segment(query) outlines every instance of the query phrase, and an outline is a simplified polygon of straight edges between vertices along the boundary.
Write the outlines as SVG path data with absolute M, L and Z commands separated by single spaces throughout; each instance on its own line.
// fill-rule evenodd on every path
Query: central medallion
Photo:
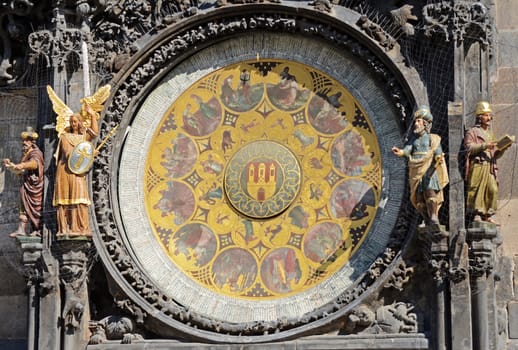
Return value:
M 248 217 L 262 219 L 273 217 L 278 215 L 288 208 L 299 192 L 301 184 L 301 168 L 295 155 L 287 148 L 276 142 L 263 140 L 249 143 L 244 146 L 233 155 L 228 164 L 225 171 L 224 186 L 227 197 L 232 206 L 240 213 Z

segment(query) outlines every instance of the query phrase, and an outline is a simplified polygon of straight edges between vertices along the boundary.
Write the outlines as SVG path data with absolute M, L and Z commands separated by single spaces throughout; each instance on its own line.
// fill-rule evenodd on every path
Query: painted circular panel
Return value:
M 207 73 L 171 101 L 156 128 L 148 146 L 144 171 L 144 192 L 146 214 L 155 237 L 177 272 L 185 279 L 213 294 L 248 301 L 271 301 L 300 294 L 318 286 L 343 268 L 363 243 L 375 220 L 381 195 L 381 152 L 370 121 L 360 104 L 349 91 L 331 77 L 316 69 L 297 62 L 267 59 L 236 63 Z
M 305 280 L 303 275 L 308 269 L 301 265 L 304 264 L 303 260 L 298 257 L 295 249 L 291 248 L 283 247 L 271 251 L 266 255 L 262 264 L 261 265 L 261 277 L 264 284 L 271 292 L 278 294 L 284 294 L 289 293 L 299 288 L 299 283 Z
M 343 229 L 335 223 L 331 222 L 323 222 L 313 227 L 304 238 L 304 254 L 312 263 L 321 264 L 336 258 L 344 254 L 350 254 L 350 248 L 353 246 L 349 235 L 344 237 Z
M 211 270 L 213 282 L 220 290 L 230 293 L 241 293 L 251 287 L 256 279 L 257 275 L 257 264 L 253 255 L 246 250 L 239 248 L 230 248 L 220 253 L 215 260 Z
M 216 238 L 212 230 L 205 225 L 197 223 L 191 223 L 180 228 L 171 238 L 169 242 L 169 255 L 180 265 L 190 268 L 196 268 L 205 266 L 213 257 L 217 248 L 217 243 Z
M 331 195 L 330 206 L 333 216 L 337 218 L 348 218 L 351 220 L 359 220 L 370 215 L 367 212 L 376 206 L 375 199 L 375 192 L 371 184 L 362 180 L 354 179 L 349 179 L 342 182 L 335 187 Z

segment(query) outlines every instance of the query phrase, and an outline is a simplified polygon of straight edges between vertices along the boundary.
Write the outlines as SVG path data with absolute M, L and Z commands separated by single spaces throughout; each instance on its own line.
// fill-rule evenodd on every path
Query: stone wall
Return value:
M 495 51 L 497 64 L 496 74 L 492 77 L 491 96 L 495 114 L 494 131 L 497 136 L 505 134 L 518 135 L 518 125 L 517 121 L 518 109 L 518 8 L 518 2 L 511 0 L 501 0 L 496 2 L 496 23 L 497 31 Z M 500 182 L 500 199 L 506 203 L 511 199 L 518 198 L 518 181 L 514 175 L 518 173 L 518 147 L 514 146 L 499 160 Z
M 518 261 L 518 239 L 516 235 L 518 228 L 518 220 L 516 214 L 518 210 L 518 180 L 515 176 L 518 172 L 518 147 L 514 144 L 499 161 L 499 179 L 500 183 L 498 220 L 501 224 L 501 230 L 503 242 L 499 252 L 502 256 L 499 262 L 499 274 L 500 280 L 497 284 L 497 305 L 500 310 L 499 317 L 503 334 L 508 336 L 509 340 L 506 346 L 504 340 L 505 336 L 501 336 L 499 348 L 518 349 L 518 298 L 516 290 L 518 278 L 516 266 Z M 497 34 L 496 47 L 497 69 L 496 74 L 492 77 L 491 94 L 495 114 L 494 131 L 497 136 L 505 134 L 518 135 L 518 125 L 517 121 L 518 107 L 518 2 L 511 0 L 498 0 L 496 4 L 496 20 Z

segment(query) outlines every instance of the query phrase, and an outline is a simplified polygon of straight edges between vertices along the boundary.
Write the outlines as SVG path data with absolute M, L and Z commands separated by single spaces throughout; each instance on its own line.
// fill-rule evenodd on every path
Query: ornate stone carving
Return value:
M 422 226 L 418 228 L 419 240 L 420 240 L 425 262 L 432 275 L 434 281 L 440 283 L 446 278 L 449 272 L 449 257 L 448 253 L 449 251 L 447 238 L 450 234 L 440 225 Z
M 496 228 L 485 228 L 469 228 L 467 232 L 467 240 L 469 247 L 469 269 L 470 275 L 474 278 L 485 277 L 492 271 L 496 263 L 495 249 L 498 242 L 494 243 L 498 236 L 498 232 Z
M 123 298 L 120 296 L 115 296 L 114 299 L 115 305 L 120 309 L 128 313 L 132 316 L 134 317 L 136 323 L 140 325 L 144 323 L 144 320 L 147 315 L 140 307 L 136 305 L 130 300 L 126 297 L 127 298 Z
M 444 35 L 445 40 L 463 41 L 468 33 L 471 39 L 472 38 L 479 42 L 482 46 L 491 48 L 492 44 L 492 35 L 493 27 L 490 21 L 489 11 L 483 3 L 479 2 L 457 1 L 453 3 L 444 1 L 443 2 L 425 5 L 423 8 L 423 16 L 425 23 L 425 35 L 430 36 L 434 33 L 438 32 Z
M 384 253 L 383 256 L 377 258 L 373 264 L 371 266 L 367 273 L 370 279 L 375 280 L 379 277 L 380 277 L 382 273 L 388 266 L 392 261 L 396 255 L 396 253 L 393 249 L 389 248 L 387 248 Z
M 264 0 L 218 0 L 216 4 L 217 7 L 225 6 L 229 4 L 238 4 L 253 3 L 257 3 L 264 2 Z M 280 0 L 267 0 L 268 2 L 275 3 L 279 3 L 282 1 Z
M 367 35 L 379 43 L 379 45 L 383 47 L 387 52 L 394 48 L 397 41 L 393 38 L 378 24 L 369 19 L 366 15 L 362 15 L 358 21 L 357 24 Z
M 480 251 L 470 254 L 470 260 L 469 258 L 470 265 L 469 269 L 471 274 L 474 278 L 481 277 L 485 276 L 491 272 L 493 268 L 493 260 L 491 252 L 484 252 Z
M 404 289 L 405 284 L 407 284 L 411 277 L 414 272 L 414 266 L 407 266 L 405 261 L 401 260 L 397 266 L 393 270 L 392 274 L 389 279 L 385 284 L 384 287 L 389 288 L 391 287 L 401 291 Z
M 394 22 L 400 27 L 403 33 L 410 36 L 414 35 L 415 31 L 414 26 L 407 21 L 412 20 L 418 20 L 417 16 L 412 14 L 412 10 L 414 6 L 406 4 L 401 7 L 397 9 L 391 11 L 390 13 Z
M 43 57 L 48 66 L 54 66 L 59 69 L 63 69 L 71 54 L 72 55 L 76 55 L 77 58 L 81 59 L 81 42 L 89 40 L 86 33 L 78 29 L 68 28 L 64 28 L 55 31 L 54 33 L 48 30 L 43 30 L 34 32 L 29 35 L 28 40 L 29 46 L 33 52 L 30 55 L 30 61 L 34 63 L 39 56 Z
M 443 281 L 446 276 L 448 276 L 448 272 L 449 264 L 446 258 L 447 257 L 438 257 L 437 259 L 433 259 L 429 261 L 429 267 L 432 273 L 432 274 L 434 281 Z
M 91 322 L 90 327 L 92 334 L 88 344 L 100 344 L 110 340 L 121 340 L 121 344 L 129 344 L 136 340 L 143 340 L 144 338 L 138 333 L 136 333 L 136 323 L 130 318 L 122 316 L 116 316 L 112 315 L 104 318 L 99 321 L 95 321 Z
M 468 252 L 467 254 L 468 247 L 465 241 L 466 233 L 464 229 L 461 229 L 458 233 L 453 242 L 451 246 L 453 251 L 453 254 L 450 268 L 449 273 L 450 280 L 457 284 L 467 278 L 468 274 L 467 266 L 468 264 Z
M 418 329 L 417 315 L 411 311 L 415 308 L 410 303 L 398 302 L 394 302 L 393 304 L 382 306 L 375 311 L 363 304 L 358 307 L 348 315 L 344 325 L 343 332 L 347 334 L 388 334 L 411 333 L 417 333 Z
M 29 287 L 37 285 L 43 280 L 43 271 L 41 261 L 42 244 L 41 244 L 39 239 L 34 240 L 34 242 L 31 238 L 29 242 L 20 242 L 20 247 L 22 251 L 22 261 L 24 269 L 24 274 L 27 280 L 27 284 Z
M 346 334 L 356 334 L 361 333 L 365 331 L 374 325 L 376 318 L 375 312 L 370 309 L 367 305 L 362 304 L 349 313 L 344 324 L 342 332 Z
M 62 313 L 63 324 L 65 328 L 73 331 L 79 329 L 87 301 L 85 298 L 86 293 L 87 273 L 87 268 L 88 258 L 83 249 L 66 251 L 61 257 L 60 275 L 61 281 L 64 288 L 65 296 L 65 301 Z M 85 248 L 89 247 L 89 243 L 85 243 Z
M 311 2 L 307 5 L 313 6 L 316 10 L 324 12 L 328 12 L 328 13 L 332 12 L 333 8 L 333 4 L 328 0 L 316 0 Z

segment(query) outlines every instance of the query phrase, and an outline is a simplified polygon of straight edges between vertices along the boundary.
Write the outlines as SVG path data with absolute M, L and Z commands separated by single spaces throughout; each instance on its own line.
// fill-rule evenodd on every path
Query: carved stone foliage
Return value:
M 448 267 L 449 269 L 449 264 L 446 256 L 436 256 L 436 258 L 429 261 L 429 268 L 432 273 L 432 278 L 433 276 L 434 281 L 439 282 L 443 281 L 445 277 L 447 277 L 449 272 Z
M 392 304 L 382 306 L 375 310 L 364 304 L 361 305 L 348 314 L 342 332 L 346 334 L 389 334 L 412 333 L 417 333 L 418 329 L 417 315 L 411 311 L 415 308 L 410 303 L 398 302 Z
M 138 325 L 142 325 L 147 315 L 142 309 L 130 300 L 120 295 L 115 295 L 114 300 L 115 304 L 119 309 L 132 316 L 135 321 Z
M 445 41 L 462 41 L 468 38 L 478 41 L 482 46 L 491 48 L 492 44 L 492 36 L 493 26 L 490 20 L 489 10 L 482 2 L 455 1 L 457 2 L 444 1 L 442 2 L 425 5 L 423 8 L 423 16 L 425 23 L 424 29 L 426 35 L 430 36 L 434 33 L 438 33 L 444 36 Z
M 125 285 L 131 286 L 132 291 L 127 291 L 129 300 L 135 292 L 161 314 L 200 329 L 233 335 L 260 335 L 273 334 L 297 327 L 325 317 L 345 307 L 354 300 L 360 297 L 385 270 L 390 267 L 408 232 L 409 224 L 404 221 L 409 219 L 402 217 L 393 233 L 394 238 L 382 257 L 375 262 L 368 271 L 359 276 L 356 283 L 333 302 L 298 319 L 279 320 L 270 322 L 257 321 L 244 324 L 217 322 L 207 317 L 193 312 L 183 305 L 177 303 L 158 290 L 133 260 L 117 226 L 110 192 L 114 174 L 110 170 L 111 160 L 118 151 L 111 138 L 102 149 L 94 166 L 93 185 L 93 194 L 99 233 L 110 260 L 120 273 Z M 180 55 L 185 54 L 188 49 L 205 43 L 249 30 L 264 30 L 297 33 L 322 38 L 341 48 L 352 52 L 365 62 L 377 78 L 387 87 L 395 105 L 400 111 L 402 121 L 406 116 L 406 112 L 409 108 L 401 87 L 388 68 L 368 49 L 348 35 L 327 25 L 306 19 L 302 20 L 287 16 L 257 13 L 239 17 L 224 17 L 204 23 L 192 24 L 192 27 L 176 33 L 147 54 L 119 85 L 114 94 L 101 126 L 101 139 L 115 126 L 120 124 L 130 108 L 130 101 L 146 89 L 146 84 L 165 69 L 169 69 L 170 62 Z M 393 314 L 400 314 L 400 306 L 395 305 Z M 404 267 L 403 276 L 408 272 Z

